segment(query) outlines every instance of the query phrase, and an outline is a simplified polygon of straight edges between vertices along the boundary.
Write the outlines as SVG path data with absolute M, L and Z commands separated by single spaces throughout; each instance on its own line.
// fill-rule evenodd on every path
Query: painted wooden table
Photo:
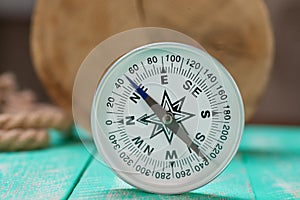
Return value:
M 188 193 L 177 195 L 157 195 L 144 192 L 134 188 L 120 180 L 106 166 L 95 159 L 97 155 L 94 145 L 90 142 L 86 147 L 79 141 L 65 141 L 57 136 L 57 132 L 53 131 L 51 133 L 53 143 L 49 148 L 35 151 L 11 153 L 0 153 L 0 199 L 130 199 L 208 199 L 300 199 L 300 127 L 262 126 L 246 126 L 240 148 L 237 154 L 231 163 L 219 177 L 209 184 L 201 188 Z

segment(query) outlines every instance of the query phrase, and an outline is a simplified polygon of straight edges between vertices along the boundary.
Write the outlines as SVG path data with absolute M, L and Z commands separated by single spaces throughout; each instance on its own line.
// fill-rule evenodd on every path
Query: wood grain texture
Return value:
M 246 126 L 243 138 L 238 153 L 230 164 L 220 176 L 207 185 L 191 192 L 179 195 L 159 195 L 147 193 L 134 188 L 116 177 L 112 171 L 104 165 L 95 160 L 91 164 L 87 169 L 70 197 L 72 199 L 88 199 L 92 198 L 109 199 L 113 198 L 118 199 L 193 199 L 256 199 L 295 199 L 300 198 L 300 190 L 299 183 L 300 172 L 299 168 L 300 162 L 300 148 L 299 144 L 300 138 L 300 127 L 256 126 Z
M 64 143 L 60 140 L 56 139 L 51 143 L 55 146 L 45 150 L 15 153 L 4 153 L 0 154 L 0 199 L 61 199 L 65 198 L 76 199 L 200 199 L 292 199 L 300 199 L 300 167 L 300 127 L 260 126 L 246 126 L 241 145 L 237 154 L 233 160 L 223 173 L 210 183 L 202 188 L 180 195 L 158 195 L 140 191 L 127 184 L 115 176 L 113 172 L 103 164 L 99 163 L 92 155 L 88 154 L 84 146 L 77 143 Z
M 0 153 L 0 199 L 62 199 L 67 197 L 71 192 L 74 186 L 79 178 L 82 171 L 88 163 L 91 156 L 80 143 L 74 144 L 71 143 L 60 146 L 55 146 L 44 150 L 24 152 L 14 153 Z
M 246 131 L 240 150 L 243 162 L 249 176 L 249 180 L 253 189 L 256 199 L 300 199 L 300 144 L 299 146 L 300 138 L 300 127 L 266 127 L 249 127 Z
M 224 199 L 228 198 L 243 199 L 253 199 L 254 197 L 246 171 L 240 158 L 238 155 L 231 163 L 226 170 L 211 183 L 201 188 L 188 193 L 177 195 L 160 195 L 144 192 L 131 186 L 120 179 L 105 165 L 96 160 L 95 159 L 87 169 L 70 197 L 70 199 L 110 199 L 150 199 L 201 199 L 218 199 L 222 198 Z M 230 187 L 226 186 L 230 185 Z
M 31 40 L 34 65 L 48 92 L 55 102 L 70 111 L 71 107 L 72 88 L 76 72 L 84 58 L 95 45 L 112 35 L 132 28 L 148 26 L 164 27 L 176 30 L 186 34 L 197 40 L 201 44 L 229 70 L 235 79 L 241 91 L 244 100 L 246 111 L 246 120 L 250 119 L 267 82 L 271 68 L 273 53 L 273 38 L 267 10 L 262 0 L 243 1 L 239 0 L 217 0 L 213 1 L 201 0 L 196 1 L 192 0 L 183 1 L 179 0 L 145 0 L 141 1 L 105 0 L 91 0 L 87 3 L 83 0 L 38 0 L 34 13 Z

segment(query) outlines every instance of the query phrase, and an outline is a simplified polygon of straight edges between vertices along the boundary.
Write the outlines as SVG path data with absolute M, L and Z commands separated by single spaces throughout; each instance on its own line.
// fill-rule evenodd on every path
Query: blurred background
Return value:
M 300 58 L 299 54 L 300 52 L 300 0 L 265 0 L 269 10 L 275 38 L 275 55 L 274 64 L 269 83 L 262 97 L 257 110 L 250 123 L 286 124 L 300 125 L 300 66 L 299 68 Z M 15 73 L 22 88 L 28 88 L 32 89 L 38 94 L 38 98 L 44 101 L 50 101 L 38 78 L 32 66 L 29 47 L 31 15 L 35 1 L 33 0 L 0 0 L 0 73 L 7 71 L 11 71 Z

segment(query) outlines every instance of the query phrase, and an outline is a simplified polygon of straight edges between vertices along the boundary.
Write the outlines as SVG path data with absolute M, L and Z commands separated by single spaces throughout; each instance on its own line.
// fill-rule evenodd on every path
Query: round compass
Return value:
M 98 150 L 102 158 L 121 179 L 136 187 L 150 192 L 161 193 L 181 193 L 201 187 L 212 180 L 223 171 L 235 154 L 239 146 L 244 124 L 244 113 L 242 100 L 237 87 L 232 77 L 220 63 L 203 50 L 185 44 L 172 42 L 158 42 L 139 47 L 118 58 L 105 73 L 99 83 L 93 101 L 91 117 L 92 133 Z

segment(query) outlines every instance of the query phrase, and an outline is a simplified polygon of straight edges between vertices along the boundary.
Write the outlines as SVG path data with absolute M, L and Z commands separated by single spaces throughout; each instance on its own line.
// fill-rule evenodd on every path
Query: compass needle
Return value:
M 200 49 L 180 43 L 168 42 L 161 42 L 142 46 L 127 53 L 115 60 L 100 81 L 94 97 L 91 118 L 92 131 L 96 146 L 102 158 L 116 173 L 120 178 L 137 187 L 150 192 L 172 194 L 186 192 L 200 187 L 211 181 L 224 170 L 235 154 L 239 145 L 243 129 L 244 118 L 242 101 L 237 87 L 229 74 L 222 65 L 204 51 Z
M 173 117 L 159 104 L 150 96 L 144 91 L 132 80 L 127 76 L 125 74 L 125 76 L 134 88 L 145 101 L 149 107 L 153 110 L 154 113 L 161 121 L 163 123 L 176 135 L 189 147 L 199 156 L 206 160 L 205 156 L 203 154 L 196 144 L 194 144 L 188 135 L 189 135 L 186 130 L 179 126 L 179 125 Z

